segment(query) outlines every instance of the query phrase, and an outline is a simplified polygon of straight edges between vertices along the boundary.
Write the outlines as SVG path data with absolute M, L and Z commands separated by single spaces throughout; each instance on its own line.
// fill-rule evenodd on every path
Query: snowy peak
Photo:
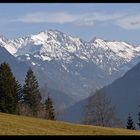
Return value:
M 14 49 L 17 49 L 14 52 L 9 50 L 11 54 L 15 55 L 16 56 L 23 55 L 28 53 L 29 54 L 35 55 L 38 54 L 41 56 L 42 60 L 47 60 L 56 59 L 60 60 L 61 59 L 65 59 L 66 61 L 66 57 L 69 57 L 69 53 L 75 53 L 78 49 L 80 45 L 83 45 L 82 40 L 78 38 L 74 38 L 63 33 L 59 31 L 55 30 L 48 30 L 50 31 L 41 32 L 37 34 L 22 38 L 19 38 L 15 40 L 11 40 L 7 45 L 11 45 Z
M 8 39 L 2 35 L 0 37 L 0 42 L 8 42 Z
M 42 84 L 43 82 L 47 82 L 43 80 L 45 74 L 48 76 L 50 81 L 60 90 L 64 88 L 64 92 L 68 93 L 75 97 L 81 98 L 86 97 L 89 92 L 93 89 L 99 88 L 111 82 L 115 79 L 121 76 L 139 62 L 140 56 L 140 46 L 135 47 L 125 42 L 113 41 L 105 40 L 101 38 L 96 38 L 89 42 L 83 40 L 79 38 L 68 35 L 57 30 L 49 30 L 47 31 L 43 31 L 36 34 L 32 34 L 28 36 L 18 38 L 13 40 L 7 39 L 2 36 L 0 38 L 0 45 L 7 50 L 20 61 L 22 61 L 34 68 L 38 71 L 37 75 L 41 75 Z
M 5 48 L 9 53 L 14 54 L 16 51 L 15 46 L 11 45 L 11 41 L 6 38 L 7 37 L 1 36 L 0 37 L 0 46 Z
M 114 55 L 118 56 L 118 57 L 130 60 L 131 58 L 135 57 L 135 52 L 136 54 L 139 50 L 137 49 L 133 46 L 125 42 L 113 41 L 104 40 L 99 38 L 97 38 L 90 44 L 96 48 L 100 47 L 101 48 L 105 50 L 106 51 L 110 51 L 110 53 L 114 53 Z
M 31 35 L 30 40 L 31 41 L 36 45 L 44 44 L 47 40 L 48 42 L 48 35 L 44 32 L 40 32 L 40 33 L 35 35 Z
M 63 64 L 67 63 L 71 63 L 76 57 L 81 60 L 95 64 L 102 69 L 104 69 L 109 72 L 107 73 L 112 73 L 113 71 L 117 71 L 122 65 L 128 63 L 132 60 L 139 56 L 140 56 L 140 46 L 136 47 L 133 46 L 125 42 L 113 41 L 106 40 L 99 38 L 95 37 L 92 41 L 88 42 L 87 42 L 77 37 L 73 37 L 61 32 L 57 30 L 47 30 L 49 31 L 44 31 L 40 32 L 37 34 L 33 34 L 29 36 L 24 37 L 15 39 L 16 40 L 10 40 L 3 38 L 5 37 L 0 37 L 0 44 L 8 50 L 11 54 L 15 56 L 19 56 L 27 54 L 33 55 L 37 58 L 42 59 L 43 61 L 47 60 L 48 61 L 55 60 L 64 62 L 63 63 Z
M 0 37 L 0 44 L 1 46 L 5 46 L 8 42 L 8 39 L 2 35 Z

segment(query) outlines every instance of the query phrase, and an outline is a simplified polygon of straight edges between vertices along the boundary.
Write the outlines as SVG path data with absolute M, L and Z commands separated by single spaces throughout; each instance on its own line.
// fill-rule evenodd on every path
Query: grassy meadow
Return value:
M 54 121 L 50 121 L 48 120 L 35 118 L 22 116 L 13 115 L 2 113 L 0 113 L 0 135 L 140 135 L 140 131 L 136 130 L 131 130 L 116 128 L 98 127 L 97 126 L 81 125 L 63 122 Z

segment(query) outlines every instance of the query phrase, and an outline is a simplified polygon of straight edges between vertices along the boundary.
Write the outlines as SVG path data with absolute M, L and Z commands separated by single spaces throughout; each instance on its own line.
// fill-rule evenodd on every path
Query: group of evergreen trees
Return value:
M 5 62 L 0 65 L 0 112 L 7 113 L 22 115 L 32 116 L 44 118 L 52 120 L 55 120 L 55 112 L 53 107 L 53 103 L 50 97 L 47 98 L 43 104 L 41 94 L 39 89 L 39 85 L 37 80 L 31 68 L 28 70 L 25 78 L 25 82 L 23 86 L 23 88 L 15 78 L 8 63 L 5 63 Z
M 130 114 L 128 116 L 127 124 L 126 128 L 128 129 L 135 130 L 135 126 L 134 125 L 133 120 Z
M 135 129 L 135 124 L 134 124 L 132 116 L 129 114 L 128 116 L 126 128 L 128 129 L 135 130 L 136 128 Z M 140 111 L 138 114 L 138 118 L 139 122 L 137 124 L 140 128 Z M 140 106 L 139 105 L 139 107 L 140 107 Z
M 13 114 L 24 115 L 30 116 L 39 117 L 51 120 L 55 120 L 55 111 L 53 105 L 52 99 L 48 96 L 44 103 L 42 103 L 42 99 L 40 91 L 38 82 L 31 68 L 28 70 L 25 78 L 25 82 L 22 88 L 21 84 L 15 79 L 15 78 L 8 63 L 3 62 L 0 66 L 0 112 Z M 90 119 L 86 117 L 86 121 L 85 122 L 90 124 L 91 122 L 103 126 L 112 126 L 114 122 L 118 124 L 119 121 L 115 121 L 117 120 L 114 115 L 113 109 L 110 105 L 110 103 L 108 99 L 104 97 L 103 93 L 99 93 L 101 92 L 97 91 L 96 92 L 100 92 L 96 95 L 101 95 L 101 97 L 95 96 L 96 98 L 94 107 L 96 107 L 96 112 L 89 109 L 94 106 L 93 105 L 93 101 L 91 106 L 91 103 L 87 108 L 89 113 L 95 115 L 93 120 L 89 123 Z M 131 115 L 129 114 L 127 122 L 127 129 L 131 129 L 134 130 L 135 128 Z M 139 115 L 139 122 L 140 122 L 140 112 Z M 99 120 L 100 115 L 101 116 L 101 121 Z M 101 114 L 102 112 L 102 116 L 100 114 L 99 116 L 98 112 Z M 138 123 L 137 124 L 140 126 L 140 123 Z M 97 116 L 97 121 L 96 119 Z

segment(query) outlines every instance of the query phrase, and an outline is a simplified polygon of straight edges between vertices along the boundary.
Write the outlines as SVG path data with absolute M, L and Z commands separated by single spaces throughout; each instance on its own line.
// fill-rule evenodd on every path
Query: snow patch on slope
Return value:
M 83 61 L 92 63 L 96 65 L 103 70 L 105 70 L 108 74 L 112 74 L 114 71 L 118 71 L 122 65 L 128 63 L 135 58 L 139 56 L 140 56 L 140 46 L 136 47 L 133 46 L 125 42 L 113 41 L 104 40 L 100 38 L 97 38 L 89 42 L 84 41 L 81 39 L 77 37 L 73 37 L 56 30 L 49 30 L 33 35 L 33 34 L 29 36 L 13 40 L 9 40 L 3 37 L 0 37 L 0 45 L 1 43 L 3 48 L 4 47 L 13 55 L 17 57 L 17 56 L 29 54 L 33 55 L 34 57 L 42 60 L 43 61 L 52 61 L 50 60 L 63 61 L 63 63 L 65 63 L 70 64 L 73 60 L 73 59 L 77 57 Z M 26 59 L 29 60 L 29 58 Z

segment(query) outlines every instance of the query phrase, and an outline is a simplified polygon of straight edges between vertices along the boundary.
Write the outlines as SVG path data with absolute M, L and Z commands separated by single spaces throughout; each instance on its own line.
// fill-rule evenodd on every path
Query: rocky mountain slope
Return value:
M 139 62 L 140 58 L 140 46 L 135 47 L 125 42 L 114 41 L 104 40 L 100 38 L 95 38 L 89 42 L 83 40 L 77 37 L 73 37 L 57 30 L 47 30 L 49 31 L 44 31 L 37 34 L 27 36 L 11 40 L 6 38 L 2 36 L 0 38 L 0 45 L 6 49 L 10 53 L 21 62 L 23 62 L 32 67 L 39 79 L 41 85 L 44 90 L 46 86 L 52 89 L 57 90 L 62 92 L 71 98 L 75 102 L 79 101 L 86 98 L 90 95 L 91 91 L 93 91 L 97 88 L 100 88 L 111 83 L 116 79 L 124 75 L 125 71 L 126 72 Z
M 102 91 L 106 94 L 109 99 L 110 97 L 113 106 L 115 106 L 116 112 L 116 113 L 121 120 L 123 121 L 124 125 L 127 123 L 128 114 L 130 113 L 132 115 L 134 123 L 136 128 L 139 129 L 138 125 L 137 127 L 138 119 L 138 114 L 140 110 L 139 106 L 140 104 L 140 63 L 139 63 L 130 70 L 122 77 L 116 80 L 111 84 L 102 88 Z M 78 123 L 82 123 L 83 118 L 84 120 L 85 107 L 87 103 L 88 99 L 93 97 L 91 96 L 87 98 L 83 100 L 82 100 L 66 109 L 60 116 L 59 119 L 62 120 L 70 122 Z M 70 117 L 71 116 L 73 117 Z

